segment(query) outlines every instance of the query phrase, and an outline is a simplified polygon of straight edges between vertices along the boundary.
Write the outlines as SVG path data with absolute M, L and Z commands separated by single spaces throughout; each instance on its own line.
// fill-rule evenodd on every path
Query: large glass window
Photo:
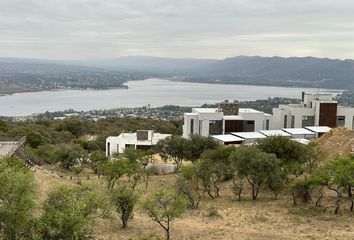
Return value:
M 295 117 L 296 116 L 292 115 L 291 120 L 291 128 L 294 128 L 295 126 Z

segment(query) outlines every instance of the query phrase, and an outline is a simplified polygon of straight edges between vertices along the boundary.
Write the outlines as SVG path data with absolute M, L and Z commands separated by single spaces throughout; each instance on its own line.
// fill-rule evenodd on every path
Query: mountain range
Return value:
M 307 57 L 288 57 L 290 58 L 278 57 L 240 56 L 218 60 L 219 59 L 181 59 L 141 56 L 129 56 L 111 59 L 96 59 L 67 61 L 9 58 L 0 58 L 0 67 L 2 63 L 23 64 L 29 64 L 54 65 L 83 66 L 102 69 L 109 71 L 124 71 L 145 73 L 163 77 L 173 77 L 178 76 L 179 80 L 194 82 L 221 83 L 230 84 L 242 84 L 303 87 L 314 87 L 340 89 L 354 89 L 354 60 L 344 60 L 323 58 Z

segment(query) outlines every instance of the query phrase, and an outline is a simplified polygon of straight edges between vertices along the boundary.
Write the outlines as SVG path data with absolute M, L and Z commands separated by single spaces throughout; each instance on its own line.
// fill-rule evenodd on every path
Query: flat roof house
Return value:
M 152 130 L 139 130 L 134 133 L 122 133 L 118 136 L 111 136 L 106 139 L 106 156 L 111 156 L 117 153 L 123 153 L 126 148 L 131 148 L 143 150 L 146 150 L 157 144 L 157 142 L 161 140 L 171 136 L 171 134 L 164 134 L 156 133 Z
M 300 104 L 279 105 L 279 107 L 273 109 L 273 116 L 272 127 L 273 129 L 292 128 L 304 128 L 310 126 L 327 126 L 331 128 L 341 127 L 345 127 L 349 129 L 354 129 L 354 108 L 338 106 L 337 102 L 333 100 L 332 94 L 312 94 L 303 92 Z
M 220 104 L 219 108 L 193 108 L 191 113 L 184 113 L 183 137 L 188 138 L 192 134 L 197 134 L 203 136 L 228 134 L 232 132 L 251 132 L 261 130 L 268 130 L 271 125 L 272 116 L 269 114 L 249 108 L 239 108 L 239 104 L 237 101 L 231 102 L 226 101 Z

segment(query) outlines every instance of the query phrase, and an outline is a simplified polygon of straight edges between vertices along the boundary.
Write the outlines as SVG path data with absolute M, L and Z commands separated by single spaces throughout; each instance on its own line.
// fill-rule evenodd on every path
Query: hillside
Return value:
M 350 130 L 343 128 L 336 128 L 338 129 L 333 129 L 331 132 L 327 133 L 317 140 L 318 144 L 332 157 L 333 157 L 348 153 L 354 153 L 354 130 Z
M 354 226 L 352 222 L 352 214 L 344 213 L 336 216 L 328 209 L 318 209 L 302 207 L 293 207 L 289 196 L 283 196 L 275 201 L 270 193 L 263 193 L 261 198 L 256 201 L 250 201 L 248 191 L 244 200 L 240 202 L 236 201 L 231 189 L 231 183 L 226 182 L 222 188 L 221 197 L 215 200 L 205 197 L 199 209 L 190 211 L 172 225 L 172 239 L 178 240 L 182 239 L 201 240 L 263 240 L 267 239 L 280 240 L 286 239 L 291 240 L 303 239 L 316 240 L 329 240 L 334 239 L 349 240 L 353 239 Z M 141 207 L 140 201 L 128 228 L 123 230 L 118 217 L 114 215 L 109 219 L 96 219 L 94 230 L 95 239 L 102 240 L 156 240 L 163 239 L 163 230 L 148 217 Z M 48 192 L 56 186 L 63 185 L 76 185 L 76 178 L 70 179 L 70 174 L 51 168 L 41 167 L 35 172 L 40 194 L 39 201 L 43 202 Z M 147 191 L 140 185 L 138 191 L 140 196 L 143 200 L 151 191 L 161 186 L 173 189 L 176 178 L 176 174 L 165 175 L 153 176 Z M 90 179 L 82 178 L 82 185 L 94 187 L 97 192 L 104 192 L 106 188 L 104 178 L 99 179 L 91 175 Z M 221 217 L 208 217 L 210 207 L 216 208 Z M 332 204 L 331 200 L 325 200 L 324 205 L 330 207 Z M 348 204 L 344 202 L 343 209 Z
M 240 56 L 221 60 L 209 59 L 179 59 L 142 56 L 129 56 L 111 59 L 96 59 L 63 61 L 55 60 L 33 59 L 0 58 L 0 93 L 5 93 L 51 89 L 71 87 L 78 88 L 98 88 L 102 89 L 122 86 L 128 80 L 144 79 L 152 77 L 166 78 L 177 77 L 181 81 L 233 84 L 241 84 L 298 87 L 316 87 L 336 89 L 354 89 L 354 61 L 308 57 L 292 57 L 288 58 L 276 57 L 254 57 Z
M 117 70 L 121 69 L 125 70 L 142 71 L 164 74 L 174 74 L 184 76 L 188 81 L 197 82 L 202 82 L 235 84 L 274 85 L 281 86 L 297 86 L 316 87 L 340 89 L 354 89 L 354 61 L 323 58 L 307 57 L 288 57 L 290 58 L 276 57 L 240 56 L 220 60 L 210 59 L 179 59 L 135 56 L 104 60 L 81 61 L 77 63 L 84 65 L 103 67 Z

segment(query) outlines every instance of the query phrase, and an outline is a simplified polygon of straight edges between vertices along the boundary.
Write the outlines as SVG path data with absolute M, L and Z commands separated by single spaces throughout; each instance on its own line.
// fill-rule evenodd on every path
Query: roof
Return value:
M 241 113 L 263 113 L 263 112 L 250 108 L 240 108 L 239 111 Z
M 216 113 L 218 112 L 218 108 L 194 108 L 191 110 L 195 111 L 199 113 Z
M 310 143 L 310 140 L 301 138 L 297 138 L 295 139 L 291 139 L 291 140 L 302 144 L 307 145 Z
M 259 132 L 232 132 L 231 134 L 235 136 L 240 137 L 244 139 L 260 139 L 265 138 L 267 137 Z
M 326 126 L 316 126 L 312 127 L 307 127 L 305 128 L 313 132 L 318 133 L 326 133 L 331 131 L 331 128 Z
M 16 150 L 20 147 L 19 143 L 16 141 L 1 141 L 0 144 L 0 158 L 6 157 L 8 156 L 12 156 Z
M 222 117 L 224 118 L 222 119 L 227 120 L 243 120 L 245 119 L 240 116 L 236 115 L 227 115 Z
M 213 135 L 212 138 L 214 138 L 222 142 L 235 142 L 244 141 L 244 139 L 230 134 L 225 134 L 227 135 Z
M 315 135 L 315 133 L 307 129 L 303 128 L 284 128 L 283 131 L 290 133 L 292 135 Z
M 291 137 L 291 134 L 288 133 L 283 131 L 284 130 L 260 130 L 259 132 L 263 134 L 268 137 L 271 136 L 276 136 Z

